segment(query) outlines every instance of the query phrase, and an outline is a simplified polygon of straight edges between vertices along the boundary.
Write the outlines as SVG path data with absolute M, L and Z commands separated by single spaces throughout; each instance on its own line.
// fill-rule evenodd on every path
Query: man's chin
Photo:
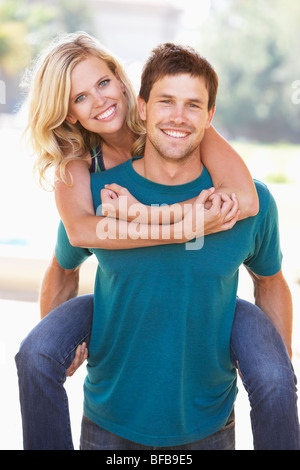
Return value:
M 179 163 L 185 162 L 191 158 L 193 154 L 189 151 L 184 153 L 164 152 L 160 152 L 160 157 L 166 161 L 170 162 Z

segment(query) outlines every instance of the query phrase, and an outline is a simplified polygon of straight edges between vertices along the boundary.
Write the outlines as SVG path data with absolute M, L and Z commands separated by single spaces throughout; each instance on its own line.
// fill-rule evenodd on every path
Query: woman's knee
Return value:
M 52 349 L 47 341 L 43 341 L 44 337 L 38 334 L 34 328 L 22 342 L 18 351 L 15 357 L 15 359 L 18 371 L 26 371 L 24 370 L 35 372 L 41 369 L 43 362 L 47 361 L 47 358 L 50 358 L 52 354 L 51 351 Z
M 231 341 L 231 351 L 232 359 L 234 363 L 238 362 L 240 371 L 245 377 L 256 376 L 258 380 L 265 382 L 276 383 L 280 385 L 280 381 L 288 379 L 290 384 L 294 377 L 292 366 L 282 338 L 264 312 L 255 305 L 243 300 L 238 299 L 236 308 L 236 312 L 232 330 Z
M 274 353 L 277 361 L 279 356 L 281 358 L 286 355 L 286 349 L 282 339 L 272 322 L 262 310 L 257 306 L 251 303 L 241 299 L 237 299 L 235 314 L 232 330 L 231 338 L 233 349 L 239 349 L 240 353 L 244 352 L 245 355 L 260 357 L 265 358 L 269 356 L 271 360 Z
M 44 364 L 50 361 L 55 361 L 60 364 L 68 367 L 72 361 L 77 346 L 84 341 L 88 342 L 92 326 L 93 308 L 93 295 L 86 295 L 69 300 L 52 311 L 42 320 L 35 327 L 22 342 L 19 351 L 16 356 L 17 368 L 19 364 L 30 364 L 38 369 Z

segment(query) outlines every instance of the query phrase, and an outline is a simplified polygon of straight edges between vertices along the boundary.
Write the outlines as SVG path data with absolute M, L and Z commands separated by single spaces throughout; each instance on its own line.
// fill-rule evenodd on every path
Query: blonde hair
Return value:
M 78 32 L 64 35 L 56 39 L 44 53 L 37 59 L 33 71 L 29 73 L 30 79 L 29 91 L 27 96 L 28 114 L 28 121 L 25 132 L 33 151 L 37 158 L 35 167 L 39 175 L 39 183 L 47 182 L 46 172 L 51 168 L 59 171 L 60 178 L 66 183 L 66 165 L 72 160 L 80 159 L 89 152 L 91 148 L 101 143 L 101 136 L 83 128 L 79 122 L 72 124 L 65 120 L 68 113 L 71 84 L 71 72 L 77 64 L 91 55 L 103 60 L 112 72 L 120 78 L 125 87 L 125 95 L 128 107 L 126 122 L 129 128 L 137 138 L 131 150 L 133 155 L 143 154 L 144 138 L 140 135 L 145 135 L 145 129 L 138 112 L 135 92 L 128 77 L 119 62 L 94 38 L 83 32 Z

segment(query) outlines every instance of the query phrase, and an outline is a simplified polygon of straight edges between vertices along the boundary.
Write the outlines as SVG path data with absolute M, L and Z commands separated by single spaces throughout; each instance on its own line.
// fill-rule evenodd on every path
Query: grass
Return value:
M 275 183 L 296 184 L 300 184 L 300 145 L 294 145 L 282 143 L 274 144 L 251 143 L 245 142 L 233 142 L 232 144 L 244 159 L 254 178 L 261 180 L 267 183 Z

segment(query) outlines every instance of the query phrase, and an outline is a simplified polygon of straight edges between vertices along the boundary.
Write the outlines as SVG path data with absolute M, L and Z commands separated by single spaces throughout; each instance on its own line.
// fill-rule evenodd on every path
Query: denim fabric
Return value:
M 130 441 L 109 432 L 103 429 L 91 421 L 85 416 L 83 415 L 81 431 L 80 450 L 156 450 L 197 450 L 235 450 L 235 424 L 234 409 L 230 415 L 225 426 L 217 432 L 208 437 L 195 442 L 179 446 L 157 447 L 150 447 Z
M 57 308 L 43 319 L 29 334 L 22 343 L 16 359 L 19 380 L 20 400 L 22 417 L 24 450 L 73 450 L 67 395 L 64 388 L 66 377 L 66 370 L 72 363 L 77 346 L 85 341 L 88 345 L 92 326 L 93 310 L 93 295 L 87 295 L 70 300 Z M 281 338 L 264 313 L 257 307 L 238 298 L 231 338 L 231 357 L 234 364 L 238 363 L 244 385 L 248 393 L 251 406 L 251 419 L 255 449 L 277 450 L 284 449 L 299 450 L 299 426 L 297 410 L 296 380 L 292 366 Z
M 251 423 L 255 450 L 300 450 L 300 441 L 296 387 L 297 380 L 286 349 L 280 335 L 266 316 L 258 307 L 242 300 L 238 300 L 231 338 L 231 354 L 232 362 L 239 367 L 243 384 L 248 394 L 251 407 Z
M 71 365 L 78 345 L 89 341 L 92 326 L 93 310 L 93 294 L 72 299 L 59 306 L 38 323 L 24 340 L 16 357 L 16 362 L 19 379 L 19 387 L 23 432 L 23 442 L 24 450 L 73 450 L 73 445 L 70 422 L 68 400 L 64 385 L 66 378 L 66 369 Z

